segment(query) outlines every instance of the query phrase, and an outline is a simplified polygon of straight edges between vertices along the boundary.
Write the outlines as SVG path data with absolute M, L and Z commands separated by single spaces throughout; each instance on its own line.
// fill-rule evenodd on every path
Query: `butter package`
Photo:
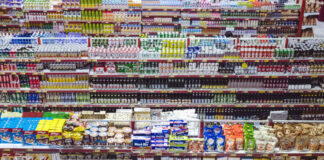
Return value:
M 151 136 L 151 131 L 147 130 L 134 130 L 133 133 L 134 136 Z
M 184 127 L 188 125 L 186 124 L 188 123 L 184 122 L 184 120 L 170 120 L 170 127 Z
M 187 152 L 187 147 L 180 147 L 174 146 L 170 146 L 169 150 L 172 152 Z
M 169 143 L 169 139 L 168 138 L 162 139 L 153 139 L 153 137 L 151 141 L 152 145 L 154 143 Z
M 187 147 L 188 143 L 188 137 L 186 136 L 170 136 L 169 142 L 170 144 L 170 146 Z
M 186 127 L 172 127 L 171 130 L 171 135 L 174 136 L 188 136 L 188 128 Z
M 154 150 L 168 150 L 169 148 L 169 146 L 152 146 L 151 149 Z
M 169 126 L 167 125 L 154 125 L 151 131 L 152 131 L 151 136 L 154 140 L 154 138 L 158 139 L 159 138 L 163 139 L 164 138 L 169 137 Z
M 150 149 L 151 136 L 150 138 L 150 136 L 133 136 L 133 149 Z

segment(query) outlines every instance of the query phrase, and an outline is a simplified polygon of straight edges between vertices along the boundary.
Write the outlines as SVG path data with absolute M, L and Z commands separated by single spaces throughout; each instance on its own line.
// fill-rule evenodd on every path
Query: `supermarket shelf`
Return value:
M 277 89 L 265 88 L 255 89 L 202 89 L 140 89 L 136 88 L 126 89 L 107 89 L 103 88 L 97 89 L 89 88 L 91 89 L 73 89 L 75 88 L 69 89 L 37 89 L 23 88 L 19 89 L 5 88 L 1 88 L 0 93 L 50 93 L 54 92 L 75 93 L 87 93 L 91 92 L 110 93 L 311 93 L 324 92 L 324 90 L 320 88 L 311 89 L 305 90 L 299 90 Z
M 174 153 L 166 151 L 141 150 L 123 149 L 118 149 L 106 147 L 79 147 L 75 146 L 71 147 L 51 146 L 25 146 L 21 144 L 0 144 L 0 150 L 3 152 L 54 152 L 69 153 L 73 152 L 84 153 L 100 153 L 98 152 L 105 153 L 121 152 L 125 153 L 128 152 L 132 152 L 133 156 L 171 156 L 188 157 L 192 156 L 193 157 L 200 157 L 204 156 L 208 157 L 263 157 L 284 156 L 284 157 L 291 156 L 323 156 L 324 154 L 323 152 L 299 152 L 295 151 L 285 152 L 276 151 L 273 153 L 247 153 L 244 151 L 239 151 L 231 153 L 212 152 L 196 153 Z
M 271 26 L 273 27 L 267 26 L 260 26 L 258 27 L 233 27 L 235 29 L 250 29 L 248 30 L 257 29 L 276 29 L 287 28 L 291 28 L 293 29 L 298 27 L 296 26 Z M 230 28 L 232 27 L 221 26 L 214 27 L 208 26 L 202 26 L 188 27 L 184 27 L 184 26 L 181 28 L 189 28 L 193 29 L 196 28 L 194 29 L 204 28 L 208 28 L 223 29 Z
M 298 20 L 297 16 L 296 18 L 243 18 L 239 17 L 235 18 L 235 17 L 230 18 L 232 17 L 222 18 L 224 17 L 220 18 L 209 18 L 193 17 L 181 17 L 186 20 L 186 19 L 195 20 L 205 20 L 209 21 L 218 20 L 234 20 L 232 21 L 239 20 L 255 20 L 270 21 L 274 21 L 289 20 Z
M 38 21 L 33 21 L 27 20 L 24 22 L 29 23 L 64 23 L 64 21 L 62 20 L 52 20 Z
M 110 59 L 94 58 L 82 57 L 80 58 L 2 58 L 1 57 L 0 62 L 164 62 L 162 63 L 169 62 L 275 62 L 273 63 L 280 62 L 324 62 L 324 58 L 307 58 L 301 59 L 303 58 L 291 59 L 277 59 L 273 58 L 267 59 L 232 59 L 214 58 L 204 59 L 206 58 L 188 59 L 175 58 L 155 59 Z
M 32 58 L 4 58 L 0 59 L 1 62 L 88 62 L 88 58 L 87 57 L 84 57 L 80 58 L 38 58 L 40 59 Z
M 23 16 L 19 16 L 7 15 L 0 15 L 0 18 L 12 18 L 10 19 L 15 18 L 23 18 Z
M 287 29 L 292 28 L 290 29 L 298 28 L 298 26 L 271 26 L 273 27 L 267 26 L 261 26 L 258 28 L 263 29 Z
M 280 21 L 285 20 L 283 21 L 290 20 L 296 20 L 296 21 L 300 19 L 297 17 L 295 18 L 260 18 L 260 20 L 265 21 Z
M 21 27 L 24 25 L 20 24 L 0 24 L 0 27 Z
M 142 15 L 142 17 L 149 18 L 159 17 L 164 18 L 180 18 L 181 16 L 180 15 L 178 16 L 162 15 Z
M 310 16 L 318 16 L 319 14 L 319 12 L 315 12 L 311 13 L 304 13 L 304 15 L 305 17 Z
M 131 152 L 131 149 L 120 149 L 101 147 L 78 147 L 74 146 L 70 148 L 66 147 L 54 146 L 25 146 L 21 144 L 0 144 L 0 151 L 5 152 L 59 152 L 63 153 L 76 152 L 90 153 L 97 152 L 106 152 Z
M 142 25 L 158 25 L 163 26 L 161 25 L 174 26 L 179 26 L 182 24 L 178 23 L 154 23 L 156 22 L 151 23 L 147 22 L 148 23 L 144 22 L 143 21 Z
M 67 11 L 79 11 L 86 10 L 101 11 L 140 11 L 143 9 L 119 9 L 121 8 L 109 9 L 102 8 L 98 7 L 100 8 L 67 8 L 59 10 L 23 10 L 23 12 L 35 12 L 33 13 L 42 12 L 62 12 L 66 10 Z
M 36 23 L 93 23 L 108 24 L 141 24 L 141 22 L 114 22 L 98 21 L 94 21 L 78 20 L 47 20 L 43 21 L 27 21 L 25 22 Z
M 118 8 L 108 8 L 97 7 L 93 8 L 67 8 L 62 10 L 75 11 L 81 11 L 86 10 L 101 11 L 140 11 L 143 9 L 134 9 Z
M 2 88 L 0 92 L 1 93 L 38 93 L 57 92 L 72 93 L 79 92 L 77 93 L 84 92 L 90 92 L 93 90 L 87 89 L 34 89 L 26 88 L 16 89 L 12 89 Z
M 226 29 L 226 27 L 218 26 L 210 27 L 212 26 L 194 26 L 196 27 L 192 26 L 188 27 L 182 26 L 182 28 L 187 29 L 195 29 L 204 28 L 217 29 Z
M 20 7 L 11 7 L 1 6 L 0 9 L 3 10 L 22 10 L 22 8 Z
M 117 33 L 113 34 L 114 33 L 109 34 L 97 33 L 87 33 L 83 35 L 88 36 L 97 36 L 112 37 L 137 37 L 140 35 L 138 34 L 121 34 Z
M 142 11 L 179 11 L 183 10 L 180 8 L 172 8 L 174 9 L 168 8 L 152 8 L 154 9 L 148 8 L 142 8 Z
M 90 77 L 131 77 L 150 78 L 317 78 L 321 77 L 320 78 L 324 77 L 324 74 L 320 74 L 304 75 L 278 75 L 274 76 L 262 75 L 242 75 L 224 74 L 225 75 L 220 74 L 216 75 L 192 75 L 187 74 L 185 75 L 174 74 L 170 75 L 152 75 L 132 74 L 96 74 L 90 73 Z
M 214 18 L 210 18 L 194 17 L 181 17 L 185 20 L 187 19 L 194 20 L 205 20 L 209 21 L 218 20 L 234 20 L 232 21 L 239 20 L 260 20 L 260 18 L 229 18 L 231 17 L 227 18 L 218 18 L 220 17 Z
M 0 75 L 43 75 L 60 74 L 88 74 L 89 72 L 89 70 L 84 70 L 68 71 L 53 71 L 45 70 L 41 72 L 29 71 L 4 71 L 0 72 Z
M 141 103 L 128 104 L 120 103 L 102 104 L 78 103 L 54 103 L 56 104 L 51 103 L 47 103 L 43 104 L 39 103 L 27 104 L 18 104 L 2 103 L 1 102 L 0 107 L 51 107 L 105 107 L 115 108 L 126 107 L 132 108 L 135 107 L 148 107 L 152 108 L 159 107 L 181 107 L 179 108 L 186 107 L 215 107 L 213 108 L 220 107 L 241 107 L 245 108 L 248 107 L 254 108 L 258 107 L 265 108 L 291 107 L 324 107 L 324 104 L 283 104 L 279 103 L 267 104 L 254 103 L 254 104 L 249 103 L 233 104 L 219 104 L 215 103 L 211 104 L 185 104 L 181 103 L 177 104 L 173 103 L 169 104 L 139 104 Z
M 236 9 L 230 10 L 232 9 L 218 8 L 209 9 L 199 8 L 165 8 L 153 8 L 155 9 L 147 8 L 143 8 L 142 11 L 181 11 L 198 12 L 202 11 L 205 12 L 207 11 L 212 12 L 218 12 L 222 11 L 229 12 L 227 11 L 234 12 L 269 12 L 269 10 L 251 9 Z M 270 10 L 270 12 L 284 12 L 288 11 L 295 12 L 299 12 L 299 9 L 277 9 L 273 10 Z
M 312 28 L 316 26 L 302 26 L 302 29 Z
M 40 13 L 53 12 L 63 12 L 63 10 L 30 10 L 24 9 L 23 12 L 29 13 L 27 12 L 34 13 Z
M 324 62 L 324 59 L 229 59 L 215 58 L 211 58 L 207 59 L 203 58 L 199 59 L 200 58 L 194 59 L 190 59 L 170 58 L 166 58 L 164 59 L 92 59 L 89 61 L 96 62 L 121 62 L 125 61 L 134 62 L 164 62 L 162 63 L 169 62 L 275 62 L 273 63 L 280 62 Z

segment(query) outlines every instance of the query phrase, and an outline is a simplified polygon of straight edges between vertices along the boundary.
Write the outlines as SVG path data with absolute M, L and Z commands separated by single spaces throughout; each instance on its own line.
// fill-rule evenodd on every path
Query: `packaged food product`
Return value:
M 215 124 L 213 128 L 214 133 L 215 135 L 219 135 L 222 134 L 222 126 L 220 126 L 216 124 Z
M 190 140 L 189 138 L 188 147 L 188 151 L 194 152 L 195 153 L 199 153 L 204 151 L 204 139 L 198 138 L 191 138 Z
M 223 135 L 219 135 L 217 136 L 216 145 L 216 150 L 219 152 L 224 152 L 225 148 L 225 136 Z
M 319 152 L 324 152 L 324 136 L 320 136 L 319 139 L 320 139 L 319 144 Z
M 255 143 L 256 145 L 256 151 L 260 153 L 263 153 L 265 150 L 267 143 L 265 140 L 257 139 Z
M 204 140 L 205 140 L 204 143 L 204 150 L 207 151 L 215 151 L 216 143 L 216 137 L 213 135 L 207 134 L 203 137 L 205 137 Z
M 253 152 L 255 147 L 255 139 L 253 137 L 247 136 L 246 136 L 244 140 L 245 140 L 244 146 L 244 150 L 247 152 Z
M 244 139 L 243 135 L 238 135 L 240 136 L 237 136 L 235 142 L 237 151 L 238 150 L 243 150 L 244 148 Z
M 320 141 L 319 141 L 318 137 L 314 136 L 310 138 L 309 143 L 309 147 L 308 147 L 310 151 L 313 151 L 314 152 L 318 150 L 319 148 Z

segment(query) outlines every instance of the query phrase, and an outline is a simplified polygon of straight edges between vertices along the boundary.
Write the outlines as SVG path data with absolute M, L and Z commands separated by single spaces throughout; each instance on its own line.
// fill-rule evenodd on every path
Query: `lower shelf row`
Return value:
M 289 153 L 308 153 L 313 154 L 320 153 L 324 153 L 324 122 L 319 120 L 310 121 L 306 120 L 298 121 L 299 120 L 288 121 L 288 111 L 280 111 L 270 112 L 269 119 L 283 119 L 283 121 L 277 121 L 258 120 L 257 112 L 253 112 L 255 116 L 247 117 L 236 117 L 238 120 L 231 120 L 234 112 L 221 112 L 217 118 L 229 119 L 227 120 L 200 120 L 202 113 L 194 109 L 178 110 L 152 110 L 148 108 L 135 108 L 134 110 L 130 109 L 118 109 L 114 112 L 107 112 L 103 111 L 95 112 L 91 111 L 73 112 L 41 112 L 21 113 L 17 108 L 15 112 L 5 111 L 1 114 L 0 125 L 0 146 L 3 152 L 23 150 L 22 151 L 45 151 L 100 152 L 131 152 L 143 154 L 145 152 L 155 152 L 181 154 L 184 153 L 205 154 L 219 154 L 238 153 L 242 154 L 263 153 L 273 154 L 286 152 Z M 303 112 L 308 114 L 306 118 L 312 116 L 311 112 Z M 243 115 L 249 112 L 242 112 Z M 207 116 L 211 119 L 214 116 Z M 289 117 L 293 117 L 290 112 Z M 251 120 L 241 120 L 245 118 Z
M 97 153 L 94 152 L 90 153 L 82 153 L 78 152 L 62 153 L 57 152 L 51 153 L 33 153 L 29 152 L 27 153 L 4 153 L 0 154 L 1 158 L 5 160 L 9 159 L 35 160 L 96 160 L 155 160 L 311 160 L 323 160 L 323 154 L 306 154 L 302 153 L 294 154 L 275 154 L 271 155 L 267 154 L 221 154 L 211 153 L 207 154 L 185 153 L 181 154 L 175 153 L 163 153 L 161 152 L 149 154 L 140 153 L 142 154 L 127 152 L 103 153 L 105 152 Z

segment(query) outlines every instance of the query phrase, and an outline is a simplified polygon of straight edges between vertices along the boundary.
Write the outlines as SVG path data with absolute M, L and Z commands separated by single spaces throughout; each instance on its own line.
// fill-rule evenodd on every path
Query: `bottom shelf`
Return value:
M 316 156 L 324 156 L 324 152 L 313 152 L 309 151 L 305 152 L 301 152 L 296 150 L 288 151 L 280 151 L 278 147 L 273 153 L 258 153 L 256 152 L 252 153 L 248 153 L 242 150 L 240 151 L 230 153 L 222 152 L 205 152 L 201 153 L 183 152 L 173 152 L 163 151 L 143 150 L 121 149 L 116 148 L 102 147 L 93 147 L 89 146 L 77 147 L 70 147 L 72 148 L 67 147 L 39 146 L 27 146 L 20 144 L 0 144 L 0 153 L 46 153 L 103 153 L 109 154 L 118 153 L 130 153 L 134 156 L 171 156 L 178 157 L 176 156 L 185 157 L 189 156 L 198 157 L 263 157 L 286 156 L 309 156 L 307 157 Z

